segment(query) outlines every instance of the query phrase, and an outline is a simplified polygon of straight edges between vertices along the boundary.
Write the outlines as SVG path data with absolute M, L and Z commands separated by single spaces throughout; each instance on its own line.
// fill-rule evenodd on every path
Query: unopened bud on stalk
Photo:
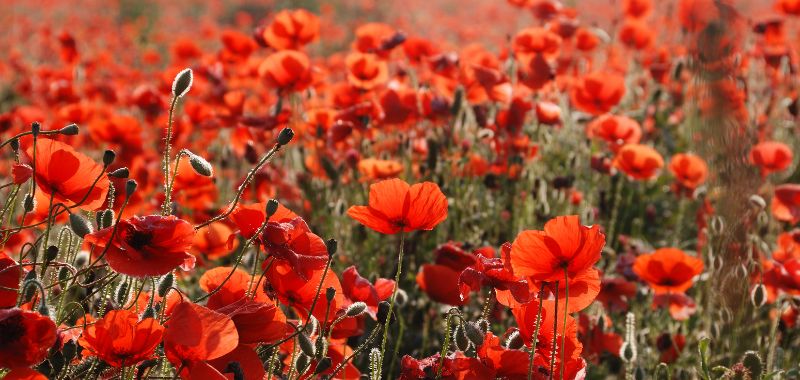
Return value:
M 398 288 L 397 290 L 395 303 L 397 307 L 401 307 L 405 305 L 408 301 L 408 295 L 406 291 L 402 289 Z
M 469 350 L 470 340 L 466 335 L 463 328 L 458 324 L 453 331 L 453 338 L 455 345 L 458 350 L 463 352 Z
M 110 209 L 106 209 L 101 213 L 102 217 L 102 224 L 103 228 L 110 227 L 113 223 L 114 215 L 114 211 Z
M 328 287 L 326 290 L 326 299 L 328 302 L 328 303 L 332 302 L 332 301 L 336 294 L 336 289 L 332 287 Z
M 154 318 L 156 317 L 156 309 L 152 306 L 154 305 L 148 305 L 142 314 L 141 319 Z
M 363 314 L 366 310 L 367 306 L 364 302 L 356 302 L 352 304 L 346 309 L 345 314 L 349 317 L 356 317 Z
M 379 302 L 377 315 L 376 315 L 378 323 L 385 324 L 394 322 L 394 317 L 389 315 L 390 311 L 390 304 L 386 301 Z
M 509 336 L 506 341 L 506 347 L 510 349 L 520 349 L 524 346 L 524 342 L 521 335 L 518 331 L 513 331 Z
M 161 280 L 158 285 L 157 291 L 159 296 L 164 298 L 174 283 L 174 274 L 171 272 L 164 276 Z
M 61 282 L 66 282 L 70 273 L 67 267 L 61 267 L 59 270 L 58 275 L 58 280 Z
M 314 375 L 320 374 L 321 373 L 329 369 L 332 365 L 332 359 L 329 357 L 324 357 L 318 362 L 316 367 L 314 371 Z
M 763 306 L 766 303 L 767 299 L 766 293 L 767 295 L 766 287 L 762 284 L 757 284 L 752 288 L 750 295 L 751 301 L 754 307 L 759 308 Z
M 128 178 L 130 174 L 129 170 L 127 167 L 123 167 L 115 170 L 109 173 L 108 176 L 114 178 Z
M 109 166 L 114 162 L 116 157 L 116 153 L 112 150 L 105 150 L 102 160 L 105 167 Z
M 25 212 L 31 212 L 34 210 L 35 206 L 35 201 L 33 195 L 29 193 L 25 195 L 23 202 L 23 208 Z
M 45 260 L 48 262 L 55 260 L 57 257 L 59 252 L 59 248 L 58 247 L 54 245 L 50 245 L 47 249 L 45 253 Z
M 79 132 L 79 127 L 75 124 L 74 123 L 66 126 L 60 129 L 59 132 L 62 135 L 66 135 L 70 136 L 73 135 L 77 135 Z
M 50 313 L 50 309 L 46 303 L 42 300 L 38 308 L 38 313 L 44 316 L 50 316 L 51 312 Z
M 760 196 L 756 194 L 750 196 L 748 200 L 751 206 L 758 211 L 762 210 L 766 207 L 766 203 L 764 199 Z
M 299 374 L 301 374 L 305 372 L 311 361 L 310 357 L 306 355 L 301 353 L 297 358 L 295 362 L 295 367 Z
M 484 318 L 480 318 L 477 323 L 483 335 L 484 335 L 489 332 L 490 326 L 490 324 L 488 320 Z
M 9 144 L 11 148 L 14 152 L 18 152 L 19 148 L 19 140 L 16 138 L 14 138 L 10 140 Z
M 39 122 L 33 122 L 31 125 L 31 132 L 34 137 L 36 137 L 39 135 L 41 128 L 41 126 Z
M 480 347 L 483 343 L 484 339 L 484 335 L 481 330 L 479 325 L 475 322 L 468 322 L 464 324 L 464 330 L 467 337 L 476 347 Z
M 710 229 L 712 234 L 717 236 L 721 235 L 724 230 L 724 223 L 723 218 L 717 215 L 712 218 L 710 224 Z
M 299 345 L 303 353 L 310 357 L 314 357 L 316 352 L 315 347 L 313 343 L 308 336 L 303 333 L 297 335 Z
M 338 241 L 334 239 L 330 239 L 325 242 L 326 247 L 329 257 L 331 257 L 336 254 L 336 253 L 338 249 Z
M 183 97 L 190 89 L 192 85 L 193 81 L 193 74 L 191 68 L 186 68 L 177 74 L 173 82 L 172 87 L 172 91 L 173 95 L 177 98 Z
M 187 151 L 188 156 L 190 164 L 194 171 L 198 174 L 207 177 L 211 177 L 213 174 L 213 168 L 211 164 L 207 160 L 200 156 L 193 153 Z
M 121 281 L 118 286 L 115 293 L 115 300 L 118 305 L 123 305 L 127 302 L 128 298 L 129 284 L 125 281 Z
M 753 351 L 746 351 L 741 361 L 743 366 L 749 370 L 752 379 L 759 379 L 762 377 L 763 369 L 763 364 L 761 359 L 757 352 Z
M 138 185 L 136 181 L 132 179 L 129 179 L 126 183 L 125 192 L 126 190 L 126 197 L 130 197 L 135 191 Z
M 275 199 L 271 199 L 267 201 L 266 205 L 266 209 L 265 209 L 267 217 L 270 217 L 274 215 L 277 211 L 279 207 L 279 202 Z
M 278 145 L 281 146 L 287 145 L 293 139 L 294 135 L 294 133 L 292 129 L 287 127 L 282 130 L 279 134 L 277 141 Z

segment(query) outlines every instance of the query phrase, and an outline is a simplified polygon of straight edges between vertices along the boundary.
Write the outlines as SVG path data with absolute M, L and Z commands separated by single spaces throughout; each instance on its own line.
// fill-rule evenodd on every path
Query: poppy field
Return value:
M 800 161 L 793 152 L 800 149 L 800 0 L 226 0 L 124 0 L 112 1 L 0 0 L 0 261 L 0 379 L 326 379 L 504 379 L 508 380 L 623 379 L 800 379 Z

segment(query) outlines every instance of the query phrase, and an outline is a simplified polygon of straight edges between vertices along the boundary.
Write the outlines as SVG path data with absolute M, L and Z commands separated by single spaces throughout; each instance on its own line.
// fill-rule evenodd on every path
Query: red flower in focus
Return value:
M 311 232 L 305 221 L 298 216 L 290 221 L 280 222 L 269 222 L 263 232 L 261 240 L 267 254 L 276 259 L 287 261 L 302 278 L 307 278 L 312 270 L 322 269 L 328 261 L 328 252 L 324 241 L 318 236 Z M 268 265 L 265 260 L 264 267 Z
M 187 252 L 191 247 L 195 232 L 191 224 L 174 216 L 149 215 L 142 217 L 137 216 L 119 222 L 113 241 L 109 242 L 114 226 L 86 235 L 85 241 L 100 248 L 105 248 L 109 245 L 105 258 L 111 268 L 120 273 L 137 277 L 165 275 L 180 265 L 186 270 L 193 268 L 195 258 Z
M 263 223 L 266 217 L 266 210 L 265 212 L 266 202 L 249 205 L 242 204 L 238 205 L 229 218 L 238 228 L 244 238 L 251 238 Z M 270 217 L 270 221 L 279 222 L 283 222 L 294 219 L 299 216 L 279 203 L 278 207 L 275 213 Z
M 410 186 L 405 181 L 397 178 L 378 182 L 370 186 L 369 206 L 351 206 L 348 210 L 348 215 L 364 225 L 378 232 L 386 234 L 394 234 L 401 231 L 408 232 L 419 230 L 431 230 L 447 218 L 448 201 L 437 185 L 431 182 L 418 183 Z
M 346 297 L 355 302 L 361 301 L 367 305 L 369 314 L 374 318 L 377 312 L 379 302 L 388 299 L 392 294 L 394 287 L 394 281 L 389 279 L 379 278 L 376 280 L 374 285 L 359 274 L 355 266 L 351 266 L 342 273 L 342 287 Z
M 38 191 L 53 197 L 53 203 L 76 204 L 86 196 L 86 200 L 78 207 L 84 210 L 91 211 L 99 209 L 104 204 L 109 188 L 109 180 L 103 177 L 103 166 L 95 162 L 89 157 L 77 151 L 69 145 L 53 140 L 38 137 L 35 152 L 35 174 Z M 29 160 L 34 161 L 34 150 L 32 146 L 24 151 Z M 93 188 L 94 179 L 101 177 Z
M 663 157 L 654 149 L 646 145 L 634 144 L 626 144 L 617 153 L 613 161 L 612 165 L 630 177 L 637 180 L 649 180 L 658 176 L 660 170 L 664 165 Z
M 784 184 L 775 187 L 774 194 L 771 203 L 771 211 L 773 216 L 778 220 L 795 224 L 800 220 L 800 184 Z
M 510 267 L 507 267 L 500 258 L 490 258 L 480 255 L 476 255 L 477 261 L 474 265 L 464 269 L 460 274 L 458 280 L 459 291 L 461 300 L 467 300 L 468 296 L 471 291 L 479 291 L 483 285 L 495 289 L 499 292 L 508 292 L 511 297 L 520 304 L 528 302 L 530 298 L 530 291 L 527 281 L 521 279 L 513 274 Z
M 21 164 L 17 163 L 12 165 L 12 171 L 11 169 L 12 175 L 13 183 L 18 185 L 26 182 L 33 174 L 33 170 L 31 166 L 27 164 Z
M 161 341 L 164 329 L 156 319 L 150 318 L 140 320 L 134 312 L 123 310 L 111 310 L 93 324 L 86 327 L 79 341 L 80 345 L 85 348 L 89 356 L 96 356 L 113 367 L 119 368 L 133 365 L 152 356 L 156 348 Z
M 608 112 L 619 103 L 625 93 L 625 87 L 624 78 L 618 74 L 607 72 L 595 72 L 586 75 L 578 80 L 573 86 L 570 93 L 571 100 L 574 106 L 580 110 L 595 115 L 599 115 Z
M 30 367 L 43 361 L 47 356 L 48 351 L 56 342 L 56 325 L 50 318 L 37 313 L 14 308 L 9 309 L 0 309 L 0 368 Z
M 781 171 L 787 168 L 791 165 L 793 158 L 793 152 L 786 144 L 774 141 L 765 141 L 753 146 L 749 154 L 750 162 L 760 168 L 762 176 L 766 176 L 771 173 Z
M 440 245 L 435 252 L 435 264 L 423 264 L 418 273 L 416 279 L 418 285 L 429 297 L 435 301 L 454 306 L 458 306 L 466 304 L 469 300 L 462 298 L 458 283 L 461 272 L 465 269 L 479 262 L 476 256 L 485 252 L 479 250 L 474 254 L 468 253 L 461 248 L 460 244 L 452 243 Z
M 694 277 L 702 273 L 704 266 L 702 260 L 688 255 L 680 249 L 674 248 L 661 248 L 650 254 L 644 254 L 637 257 L 633 267 L 634 272 L 654 290 L 655 294 L 674 293 L 683 293 L 692 286 Z

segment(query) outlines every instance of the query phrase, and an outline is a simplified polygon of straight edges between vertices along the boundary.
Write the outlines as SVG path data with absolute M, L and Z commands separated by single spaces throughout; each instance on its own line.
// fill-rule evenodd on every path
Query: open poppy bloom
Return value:
M 692 286 L 694 277 L 700 274 L 703 270 L 704 266 L 702 260 L 688 255 L 682 250 L 675 248 L 660 248 L 650 254 L 644 254 L 637 257 L 633 267 L 634 272 L 653 289 L 656 294 L 671 293 L 683 293 Z
M 637 121 L 626 116 L 618 116 L 610 114 L 605 114 L 596 118 L 589 123 L 586 130 L 587 137 L 592 138 L 597 137 L 605 141 L 608 145 L 612 152 L 617 152 L 624 144 L 634 144 L 639 143 L 642 134 L 641 127 Z
M 639 144 L 626 144 L 617 153 L 613 161 L 612 165 L 630 177 L 637 180 L 649 180 L 654 178 L 658 175 L 659 171 L 664 165 L 663 157 L 654 149 L 648 146 Z
M 35 173 L 37 189 L 49 198 L 52 194 L 53 203 L 63 203 L 70 206 L 76 204 L 86 197 L 86 199 L 78 208 L 89 211 L 97 210 L 104 205 L 109 189 L 109 179 L 101 178 L 93 188 L 92 185 L 95 179 L 103 175 L 103 166 L 97 163 L 89 157 L 77 151 L 71 146 L 61 142 L 44 138 L 38 138 L 36 143 L 35 162 Z M 34 151 L 32 146 L 24 151 L 30 161 L 34 161 Z
M 312 270 L 321 269 L 325 266 L 328 260 L 328 252 L 324 241 L 318 236 L 311 232 L 305 221 L 300 216 L 289 221 L 283 222 L 268 222 L 262 234 L 261 241 L 268 255 L 276 259 L 288 262 L 301 277 L 307 278 Z M 264 267 L 268 265 L 265 260 Z
M 296 9 L 292 10 L 283 10 L 275 14 L 273 20 L 263 31 L 261 36 L 268 45 L 278 50 L 291 49 L 296 50 L 313 41 L 318 37 L 320 28 L 319 19 L 316 15 L 304 9 Z
M 800 184 L 784 184 L 776 187 L 775 186 L 774 195 L 771 202 L 771 211 L 773 216 L 778 220 L 795 224 L 800 220 Z
M 78 343 L 88 351 L 89 355 L 96 356 L 113 367 L 119 368 L 133 365 L 152 356 L 156 348 L 161 342 L 164 329 L 155 318 L 139 319 L 135 313 L 124 309 L 110 311 L 93 324 L 86 327 Z
M 202 367 L 206 365 L 206 361 L 219 358 L 233 351 L 239 344 L 239 336 L 234 322 L 227 316 L 191 302 L 182 302 L 175 306 L 166 327 L 164 335 L 164 348 L 167 358 L 175 367 L 180 369 L 181 376 L 185 378 L 197 367 Z
M 671 159 L 668 167 L 670 172 L 675 176 L 677 181 L 684 188 L 690 190 L 695 189 L 706 181 L 708 174 L 708 166 L 702 158 L 696 155 L 689 153 L 679 153 L 674 155 Z
M 793 162 L 793 154 L 791 149 L 784 143 L 773 141 L 765 141 L 753 146 L 749 154 L 750 162 L 760 168 L 762 176 L 766 176 L 771 173 L 781 171 L 787 168 Z
M 43 361 L 47 356 L 48 350 L 56 343 L 56 327 L 54 322 L 49 318 L 38 313 L 14 308 L 0 310 L 0 368 L 30 367 Z
M 458 281 L 460 296 L 462 300 L 466 299 L 471 291 L 478 291 L 484 285 L 500 291 L 507 291 L 514 300 L 519 303 L 527 303 L 530 297 L 530 291 L 527 281 L 516 276 L 504 263 L 500 258 L 490 258 L 480 255 L 476 255 L 477 261 L 475 265 L 466 268 L 460 273 Z
M 254 204 L 239 204 L 229 217 L 229 218 L 238 228 L 243 237 L 248 238 L 252 237 L 258 229 L 264 222 L 266 215 L 265 207 L 267 203 L 263 202 Z M 283 222 L 296 218 L 298 215 L 279 203 L 276 212 L 270 217 L 270 221 Z
M 278 89 L 280 91 L 301 91 L 309 86 L 312 80 L 310 60 L 306 54 L 301 52 L 289 50 L 283 50 L 272 54 L 265 59 L 258 68 L 259 75 L 263 79 L 267 86 Z
M 385 83 L 388 79 L 388 68 L 386 62 L 379 59 L 378 55 L 361 53 L 350 53 L 346 58 L 346 64 L 348 71 L 348 80 L 351 85 L 362 90 L 370 90 Z
M 560 53 L 561 37 L 547 29 L 539 27 L 532 27 L 521 30 L 517 33 L 513 40 L 512 45 L 514 52 L 519 55 L 526 55 L 541 54 L 550 60 Z
M 403 166 L 400 162 L 392 160 L 383 160 L 371 158 L 368 158 L 358 161 L 358 171 L 367 178 L 372 180 L 392 178 L 400 174 L 403 170 Z
M 369 206 L 351 206 L 347 212 L 349 216 L 366 226 L 378 232 L 386 234 L 394 234 L 402 231 L 407 232 L 418 230 L 431 230 L 447 218 L 448 201 L 437 185 L 431 182 L 418 183 L 411 186 L 403 180 L 395 178 L 378 182 L 370 186 L 369 201 Z
M 464 251 L 459 243 L 446 243 L 437 248 L 435 252 L 435 263 L 422 265 L 416 277 L 416 281 L 421 290 L 427 294 L 434 301 L 454 306 L 465 305 L 470 300 L 461 296 L 461 291 L 458 283 L 461 272 L 467 268 L 476 264 L 479 260 L 476 256 L 484 252 L 479 249 L 475 254 Z
M 573 86 L 570 93 L 571 101 L 576 108 L 589 114 L 598 115 L 608 112 L 620 102 L 625 93 L 625 85 L 623 77 L 615 73 L 593 72 L 579 79 Z
M 17 302 L 17 292 L 19 288 L 20 280 L 22 273 L 22 268 L 17 266 L 17 262 L 10 257 L 5 252 L 0 252 L 0 308 L 5 308 L 14 307 Z
M 180 265 L 186 270 L 193 268 L 195 258 L 187 252 L 191 247 L 194 238 L 195 230 L 191 224 L 174 216 L 149 215 L 142 217 L 136 216 L 126 220 L 121 220 L 113 240 L 109 242 L 114 226 L 86 235 L 85 241 L 100 248 L 105 248 L 110 243 L 105 258 L 111 268 L 120 273 L 137 277 L 165 275 Z
M 374 285 L 359 274 L 355 266 L 351 266 L 342 273 L 342 286 L 345 296 L 354 302 L 364 302 L 367 306 L 367 311 L 374 319 L 377 312 L 379 302 L 388 299 L 392 294 L 394 287 L 394 280 L 379 278 L 376 280 Z

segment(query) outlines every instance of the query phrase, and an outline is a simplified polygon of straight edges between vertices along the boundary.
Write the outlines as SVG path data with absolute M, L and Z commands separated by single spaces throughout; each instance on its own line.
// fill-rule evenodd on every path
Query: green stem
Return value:
M 565 266 L 564 270 L 565 278 L 565 294 L 563 322 L 563 330 L 561 336 L 560 364 L 560 380 L 563 380 L 563 375 L 565 363 L 564 364 L 565 356 L 565 342 L 567 323 L 567 319 L 569 314 L 568 310 L 569 298 L 569 281 L 567 268 Z
M 533 333 L 529 359 L 528 374 L 527 379 L 532 380 L 533 372 L 534 357 L 536 349 L 538 342 L 538 336 L 540 329 L 543 304 L 544 290 L 545 285 L 546 284 L 542 283 L 539 293 L 539 302 L 534 331 L 534 335 Z
M 162 205 L 162 215 L 166 216 L 170 214 L 171 208 L 171 189 L 169 168 L 169 164 L 171 156 L 171 149 L 172 131 L 174 110 L 177 103 L 178 97 L 173 96 L 169 110 L 168 125 L 165 141 L 165 148 L 163 162 L 164 181 L 165 191 L 165 199 Z
M 398 252 L 398 257 L 397 268 L 394 280 L 395 282 L 393 292 L 390 300 L 388 316 L 386 322 L 384 323 L 383 336 L 381 346 L 379 363 L 380 363 L 379 369 L 382 371 L 383 367 L 382 366 L 385 352 L 385 348 L 388 338 L 389 325 L 392 317 L 401 275 L 402 271 L 402 267 L 404 250 L 403 251 L 405 236 L 405 231 L 401 228 L 400 235 L 400 242 Z

